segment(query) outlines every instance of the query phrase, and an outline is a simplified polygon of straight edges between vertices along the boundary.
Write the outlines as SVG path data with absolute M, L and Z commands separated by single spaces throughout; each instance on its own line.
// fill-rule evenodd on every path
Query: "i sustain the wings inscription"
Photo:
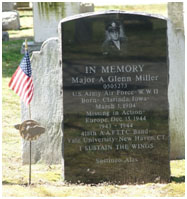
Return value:
M 62 22 L 62 52 L 63 74 L 63 96 L 64 118 L 64 148 L 65 180 L 73 182 L 93 183 L 108 182 L 121 184 L 128 183 L 168 182 L 170 174 L 169 161 L 169 139 L 168 116 L 168 99 L 167 95 L 168 85 L 167 38 L 166 31 L 167 24 L 165 20 L 153 17 L 133 14 L 121 13 L 109 13 L 86 16 Z

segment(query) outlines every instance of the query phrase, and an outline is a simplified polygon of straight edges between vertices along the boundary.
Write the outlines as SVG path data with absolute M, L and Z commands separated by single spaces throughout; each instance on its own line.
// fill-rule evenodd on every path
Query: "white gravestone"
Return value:
M 56 163 L 61 163 L 62 155 L 62 151 L 61 147 L 62 141 L 62 133 L 61 126 L 63 117 L 62 114 L 62 70 L 61 66 L 59 62 L 59 49 L 58 38 L 51 38 L 44 42 L 42 46 L 40 51 L 34 52 L 31 58 L 32 71 L 34 88 L 34 95 L 30 105 L 31 107 L 31 118 L 36 121 L 40 123 L 46 129 L 45 133 L 40 136 L 38 140 L 32 142 L 32 162 L 34 163 L 39 161 L 44 162 L 49 164 Z M 22 153 L 23 160 L 23 164 L 29 163 L 29 142 L 24 140 L 23 141 L 23 155 Z M 22 121 L 29 119 L 28 111 L 28 107 L 22 104 Z
M 17 11 L 9 11 L 7 12 L 2 12 L 2 29 L 5 30 L 16 30 L 20 29 L 20 25 L 19 14 Z
M 169 58 L 170 73 L 169 76 L 169 86 L 168 90 L 169 94 L 170 121 L 169 123 L 170 129 L 170 137 L 171 141 L 170 156 L 171 159 L 178 159 L 185 158 L 185 100 L 185 92 L 184 88 L 185 84 L 185 41 L 184 32 L 183 7 L 183 3 L 179 2 L 168 3 L 168 16 L 169 20 L 168 25 L 168 36 Z

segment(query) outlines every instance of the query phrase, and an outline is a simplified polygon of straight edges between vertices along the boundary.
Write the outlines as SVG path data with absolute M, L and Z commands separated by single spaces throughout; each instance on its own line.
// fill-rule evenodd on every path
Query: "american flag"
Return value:
M 23 102 L 28 105 L 31 101 L 33 96 L 34 87 L 33 86 L 32 76 L 31 65 L 28 51 L 26 49 L 25 54 L 20 64 L 15 72 L 12 77 L 9 83 L 9 87 L 18 94 Z

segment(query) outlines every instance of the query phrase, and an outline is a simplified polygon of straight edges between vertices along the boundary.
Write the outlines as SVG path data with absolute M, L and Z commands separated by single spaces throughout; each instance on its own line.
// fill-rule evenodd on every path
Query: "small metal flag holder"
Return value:
M 28 141 L 29 141 L 29 185 L 31 185 L 31 166 L 32 162 L 31 153 L 32 145 L 32 141 L 38 139 L 40 135 L 44 133 L 45 132 L 45 128 L 40 125 L 37 121 L 31 120 L 31 108 L 29 103 L 28 107 L 29 115 L 29 120 L 27 120 L 20 124 L 15 125 L 14 127 L 18 130 L 20 131 L 20 136 L 21 134 L 22 138 Z M 26 39 L 25 41 L 25 51 L 27 51 L 28 50 L 27 41 Z
M 38 122 L 30 119 L 31 120 L 27 120 L 20 124 L 15 125 L 14 127 L 18 130 L 20 131 L 20 136 L 21 134 L 22 138 L 28 141 L 29 141 L 29 185 L 31 185 L 31 163 L 32 165 L 31 158 L 31 147 L 32 141 L 38 139 L 40 135 L 44 133 L 45 132 L 45 128 L 41 126 Z

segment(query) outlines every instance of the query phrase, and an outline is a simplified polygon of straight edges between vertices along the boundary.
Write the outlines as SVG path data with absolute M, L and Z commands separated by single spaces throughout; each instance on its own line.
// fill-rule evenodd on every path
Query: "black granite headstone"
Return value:
M 156 182 L 169 182 L 170 178 L 169 152 L 168 101 L 168 61 L 167 38 L 167 22 L 165 19 L 141 14 L 133 14 L 117 11 L 110 11 L 105 13 L 87 14 L 72 18 L 66 19 L 61 22 L 62 44 L 63 86 L 64 128 L 63 146 L 65 167 L 65 180 L 74 183 L 97 183 L 108 182 L 120 184 Z

